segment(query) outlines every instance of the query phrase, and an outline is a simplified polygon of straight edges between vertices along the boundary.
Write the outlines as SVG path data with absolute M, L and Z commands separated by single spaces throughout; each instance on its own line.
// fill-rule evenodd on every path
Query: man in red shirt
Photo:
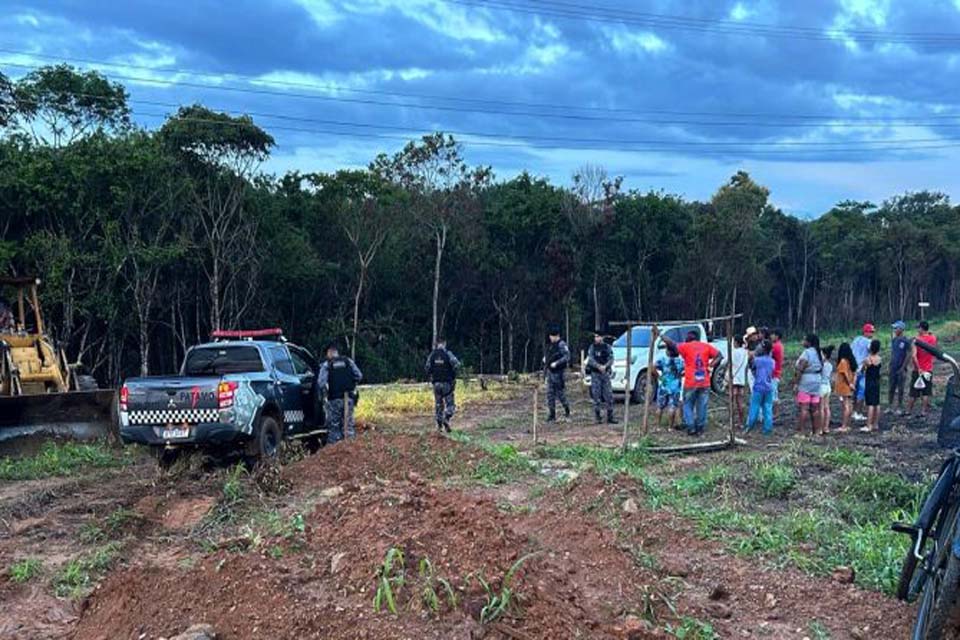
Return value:
M 666 335 L 662 339 L 667 346 L 674 345 L 684 362 L 684 389 L 683 420 L 688 434 L 692 436 L 702 434 L 706 425 L 708 402 L 710 390 L 710 372 L 720 354 L 719 350 L 707 343 L 700 341 L 697 331 L 689 331 L 683 344 L 677 344 Z
M 772 345 L 771 356 L 774 361 L 774 367 L 772 384 L 773 406 L 773 416 L 775 420 L 778 417 L 779 403 L 779 389 L 782 375 L 784 356 L 784 347 L 782 341 L 782 331 L 779 329 L 771 329 L 770 334 Z
M 923 349 L 913 346 L 913 370 L 911 379 L 910 396 L 907 412 L 912 414 L 917 397 L 922 399 L 922 406 L 920 417 L 925 418 L 929 410 L 933 384 L 933 365 L 934 357 Z M 915 340 L 932 345 L 937 345 L 937 337 L 929 331 L 929 324 L 925 321 L 920 321 L 918 334 Z

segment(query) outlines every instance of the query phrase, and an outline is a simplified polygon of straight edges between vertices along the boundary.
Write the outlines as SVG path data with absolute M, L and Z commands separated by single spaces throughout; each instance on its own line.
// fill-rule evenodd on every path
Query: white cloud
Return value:
M 742 21 L 754 15 L 754 11 L 751 9 L 745 6 L 743 2 L 738 2 L 731 8 L 729 18 L 735 21 Z
M 326 0 L 296 0 L 298 4 L 308 12 L 316 24 L 322 27 L 327 27 L 339 21 L 341 17 L 335 8 Z
M 642 56 L 661 53 L 668 49 L 668 43 L 652 32 L 631 30 L 624 27 L 602 29 L 604 34 L 609 40 L 614 50 L 621 54 Z

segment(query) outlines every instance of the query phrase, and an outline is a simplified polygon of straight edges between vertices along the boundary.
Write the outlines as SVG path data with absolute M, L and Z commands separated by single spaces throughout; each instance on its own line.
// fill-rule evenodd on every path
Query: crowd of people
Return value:
M 835 395 L 840 400 L 841 414 L 836 432 L 847 432 L 857 423 L 863 423 L 860 432 L 878 431 L 881 409 L 881 375 L 883 367 L 883 342 L 875 336 L 875 327 L 869 322 L 862 327 L 862 333 L 850 342 L 823 346 L 817 334 L 808 334 L 803 341 L 803 350 L 793 365 L 798 432 L 824 436 L 832 430 L 831 398 Z M 733 386 L 734 410 L 746 432 L 752 431 L 759 422 L 765 435 L 771 434 L 781 396 L 784 366 L 784 353 L 781 331 L 750 328 L 742 338 L 737 338 L 730 368 L 730 379 Z M 915 346 L 914 340 L 936 345 L 938 340 L 924 320 L 919 323 L 916 338 L 906 336 L 906 323 L 898 321 L 892 324 L 888 373 L 887 412 L 902 415 L 918 411 L 917 416 L 923 418 L 929 412 L 933 386 L 933 355 Z M 747 417 L 743 419 L 743 398 L 750 396 Z M 904 409 L 904 395 L 908 388 L 908 403 Z

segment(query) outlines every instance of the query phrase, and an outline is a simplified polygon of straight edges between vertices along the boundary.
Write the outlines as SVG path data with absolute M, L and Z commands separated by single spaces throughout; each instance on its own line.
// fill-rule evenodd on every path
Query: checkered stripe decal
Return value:
M 299 423 L 304 422 L 304 412 L 301 410 L 290 410 L 284 412 L 284 423 Z
M 189 424 L 210 423 L 218 422 L 220 417 L 218 409 L 173 409 L 171 410 L 148 410 L 130 411 L 129 416 L 129 422 L 133 425 L 161 425 L 172 424 L 177 425 L 185 422 Z

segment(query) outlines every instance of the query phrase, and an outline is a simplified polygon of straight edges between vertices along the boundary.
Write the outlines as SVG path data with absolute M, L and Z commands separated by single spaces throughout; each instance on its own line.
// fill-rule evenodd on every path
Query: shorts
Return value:
M 932 396 L 933 384 L 932 373 L 929 372 L 925 372 L 925 386 L 921 389 L 916 388 L 915 385 L 919 376 L 918 372 L 914 370 L 911 376 L 909 394 L 911 398 L 915 398 L 928 397 Z
M 780 379 L 774 377 L 771 381 L 772 401 L 775 403 L 779 402 L 779 393 Z
M 813 405 L 819 405 L 821 400 L 819 394 L 813 394 L 802 391 L 799 391 L 797 395 L 797 402 L 802 405 L 806 404 Z
M 821 389 L 820 395 L 821 403 L 829 403 L 831 396 L 831 391 L 829 387 Z
M 855 397 L 857 401 L 863 401 L 865 398 L 865 375 L 861 372 L 856 373 L 855 388 Z
M 680 398 L 681 394 L 679 392 L 673 393 L 668 393 L 662 390 L 660 390 L 657 396 L 657 404 L 659 409 L 665 409 L 669 408 L 674 409 L 679 408 L 680 404 Z

